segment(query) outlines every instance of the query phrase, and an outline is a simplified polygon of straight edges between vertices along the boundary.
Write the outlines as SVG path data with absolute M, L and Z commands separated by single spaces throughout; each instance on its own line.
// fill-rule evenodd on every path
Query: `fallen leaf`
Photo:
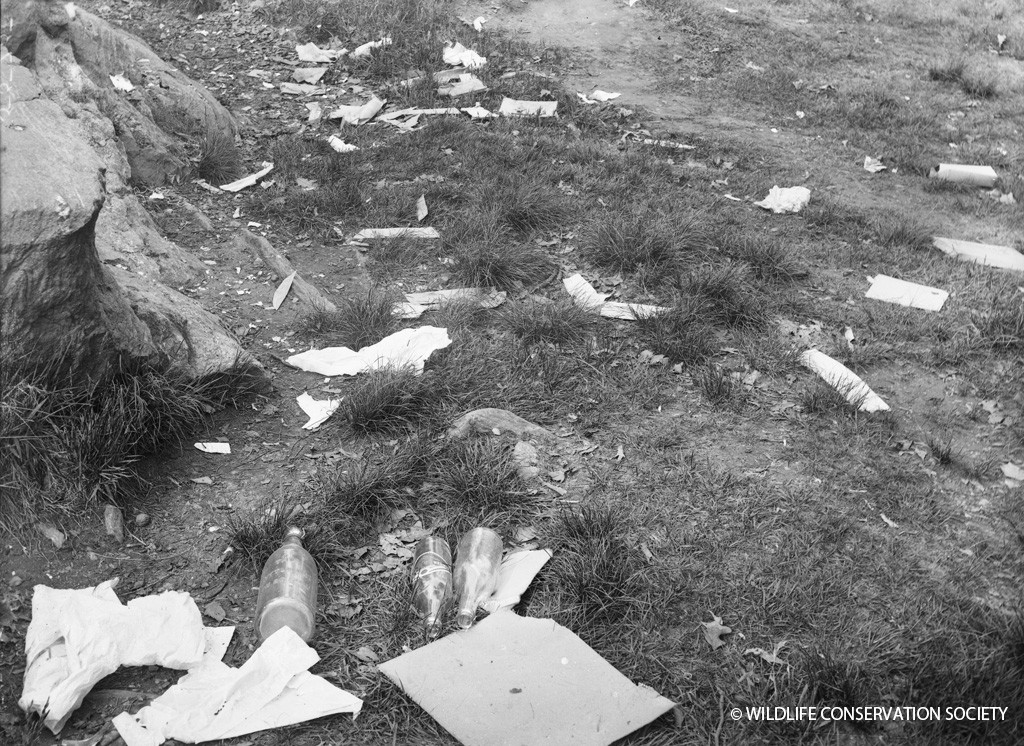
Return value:
M 369 662 L 375 662 L 379 660 L 379 656 L 370 648 L 367 646 L 363 646 L 357 650 L 354 654 L 358 659 Z
M 280 283 L 274 294 L 271 307 L 275 310 L 279 309 L 286 298 L 296 276 L 296 272 L 294 270 Z
M 721 639 L 723 635 L 732 634 L 732 628 L 725 626 L 722 622 L 722 618 L 713 614 L 713 621 L 701 623 L 704 628 L 704 635 L 705 639 L 713 649 L 717 649 L 725 645 L 725 641 Z
M 205 615 L 217 622 L 223 621 L 226 617 L 226 613 L 220 602 L 214 601 L 206 605 L 204 611 Z
M 196 478 L 192 478 L 191 481 L 198 484 L 207 485 L 212 485 L 213 481 L 211 477 L 207 476 L 203 476 Z

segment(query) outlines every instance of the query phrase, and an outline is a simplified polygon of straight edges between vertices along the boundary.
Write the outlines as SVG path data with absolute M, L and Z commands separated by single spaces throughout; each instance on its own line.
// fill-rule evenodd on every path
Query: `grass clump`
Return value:
M 722 249 L 728 256 L 747 265 L 755 278 L 763 282 L 779 285 L 789 284 L 807 275 L 778 240 L 759 236 L 740 235 L 731 238 L 723 243 Z
M 503 324 L 527 345 L 544 342 L 560 345 L 581 343 L 595 326 L 596 318 L 593 314 L 568 300 L 560 299 L 556 301 L 534 300 L 512 304 L 500 314 Z
M 482 212 L 492 214 L 498 225 L 508 228 L 520 235 L 528 235 L 536 231 L 557 229 L 567 213 L 562 194 L 556 189 L 540 181 L 517 176 L 502 178 L 492 183 L 488 183 L 481 187 L 476 198 Z
M 361 434 L 369 434 L 409 429 L 435 418 L 446 400 L 445 390 L 435 375 L 418 375 L 412 367 L 389 368 L 362 373 L 359 381 L 348 393 L 341 405 L 341 410 L 354 431 Z
M 732 266 L 703 269 L 689 275 L 679 282 L 680 290 L 685 297 L 692 298 L 702 305 L 706 313 L 717 322 L 734 329 L 760 330 L 766 326 L 769 316 L 764 297 L 758 297 L 748 282 L 742 269 Z
M 716 406 L 722 406 L 735 400 L 739 394 L 736 383 L 729 373 L 725 369 L 710 363 L 698 367 L 690 373 L 693 382 L 710 403 Z
M 641 268 L 659 268 L 670 264 L 676 260 L 676 238 L 672 229 L 664 218 L 653 218 L 648 215 L 638 215 L 626 210 L 603 214 L 589 229 L 585 245 L 585 253 L 594 263 L 620 271 L 635 271 Z
M 941 82 L 960 82 L 962 79 L 966 70 L 966 60 L 961 57 L 954 57 L 945 63 L 932 65 L 929 69 L 928 73 L 931 80 Z
M 458 284 L 475 287 L 494 287 L 504 290 L 510 290 L 539 283 L 554 271 L 555 265 L 548 255 L 537 246 L 517 240 L 510 233 L 495 222 L 492 215 L 492 219 L 457 227 L 448 243 L 452 258 L 451 272 L 453 280 Z
M 835 388 L 819 380 L 814 382 L 811 386 L 805 388 L 800 397 L 799 402 L 804 412 L 811 414 L 832 414 L 840 412 L 855 413 L 860 408 L 849 403 L 844 394 Z
M 887 248 L 905 247 L 916 250 L 929 250 L 932 245 L 932 234 L 922 225 L 908 216 L 889 213 L 879 216 L 871 225 L 872 233 L 878 243 Z
M 226 529 L 231 545 L 249 565 L 257 570 L 263 566 L 272 553 L 282 545 L 288 527 L 299 526 L 305 531 L 302 541 L 304 547 L 322 568 L 338 558 L 341 545 L 337 534 L 332 527 L 317 520 L 296 497 L 285 496 L 263 500 L 248 512 L 239 516 L 232 516 L 227 523 Z
M 401 321 L 394 313 L 396 297 L 392 294 L 371 288 L 365 292 L 342 300 L 336 310 L 315 309 L 302 317 L 299 323 L 299 332 L 318 340 L 328 339 L 332 342 L 357 350 L 376 343 L 399 329 Z
M 671 363 L 682 363 L 685 367 L 702 363 L 717 351 L 718 341 L 714 327 L 706 320 L 706 309 L 689 299 L 685 299 L 666 311 L 637 320 L 636 325 L 638 335 L 643 343 L 655 353 L 666 355 Z
M 199 177 L 214 185 L 221 185 L 232 181 L 240 176 L 242 172 L 242 164 L 241 157 L 232 137 L 228 134 L 217 132 L 210 132 L 205 136 L 200 145 L 199 159 L 196 165 L 196 172 Z

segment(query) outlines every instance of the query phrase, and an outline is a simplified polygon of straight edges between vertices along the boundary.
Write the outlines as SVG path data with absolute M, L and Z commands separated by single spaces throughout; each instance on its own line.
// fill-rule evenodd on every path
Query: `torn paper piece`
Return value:
M 801 186 L 782 188 L 776 185 L 770 189 L 769 193 L 763 201 L 753 203 L 757 206 L 770 210 L 774 213 L 798 213 L 808 204 L 810 197 L 810 189 Z
M 468 68 L 475 68 L 480 67 L 486 64 L 487 60 L 476 52 L 467 48 L 458 41 L 452 45 L 446 45 L 443 52 L 443 61 L 447 64 L 453 66 L 462 66 Z
M 345 143 L 342 139 L 335 135 L 331 135 L 327 140 L 329 145 L 338 153 L 347 153 L 359 150 L 357 146 Z
M 446 348 L 451 342 L 446 328 L 424 326 L 413 329 L 403 329 L 370 346 L 363 348 L 357 352 L 345 347 L 336 347 L 310 351 L 291 356 L 284 362 L 295 367 L 325 376 L 354 375 L 364 371 L 391 368 L 412 367 L 416 373 L 422 373 L 425 362 L 435 350 Z
M 304 62 L 319 63 L 328 63 L 334 61 L 345 54 L 347 50 L 322 49 L 312 42 L 302 45 L 296 45 L 296 52 L 300 61 Z
M 328 115 L 330 119 L 341 119 L 348 124 L 357 125 L 366 123 L 374 118 L 386 102 L 386 101 L 373 96 L 370 101 L 360 106 L 340 106 L 333 111 Z
M 597 293 L 594 287 L 578 273 L 563 279 L 563 285 L 576 304 L 588 310 L 599 311 L 608 296 L 604 294 Z
M 1024 272 L 1024 256 L 1011 247 L 978 243 L 950 238 L 934 237 L 933 242 L 936 247 L 948 255 L 960 260 L 997 268 L 1013 270 Z
M 510 553 L 501 561 L 496 588 L 490 597 L 480 606 L 490 614 L 502 609 L 511 609 L 517 604 L 538 573 L 551 557 L 552 553 L 547 548 L 542 550 L 520 551 Z
M 472 24 L 474 28 L 477 32 L 482 32 L 483 28 L 483 24 L 488 20 L 482 16 L 478 16 L 480 17 L 475 18 Z
M 27 666 L 19 706 L 28 713 L 38 713 L 51 731 L 57 733 L 96 683 L 122 666 L 141 666 L 156 665 L 182 670 L 197 666 L 203 659 L 207 638 L 198 608 L 189 594 L 175 591 L 134 599 L 123 606 L 113 589 L 117 582 L 116 578 L 87 589 L 55 589 L 40 585 L 35 586 L 32 604 L 32 617 L 25 640 Z
M 108 76 L 109 77 L 116 90 L 127 92 L 134 90 L 134 85 L 122 74 Z
M 600 315 L 607 318 L 613 318 L 632 321 L 644 319 L 669 310 L 668 308 L 654 305 L 634 303 L 614 302 L 604 302 L 600 308 Z
M 298 68 L 293 71 L 292 76 L 295 81 L 299 83 L 317 84 L 327 71 L 327 67 L 316 67 L 314 68 Z
M 817 374 L 831 386 L 844 395 L 848 402 L 866 412 L 887 411 L 891 408 L 868 387 L 866 383 L 842 364 L 816 349 L 810 349 L 801 354 L 800 360 L 802 364 Z
M 361 700 L 307 671 L 320 658 L 290 627 L 282 627 L 265 641 L 242 667 L 236 669 L 217 661 L 192 670 L 167 691 L 133 716 L 125 711 L 113 719 L 113 724 L 128 746 L 157 746 L 170 738 L 190 744 L 237 737 L 272 728 L 282 727 L 334 714 L 347 713 L 358 714 L 362 706 Z
M 438 94 L 452 97 L 456 97 L 468 94 L 487 90 L 487 86 L 476 76 L 471 73 L 465 73 L 458 76 L 456 81 L 438 88 Z
M 425 199 L 425 195 L 421 194 L 416 203 L 417 221 L 420 222 L 427 217 L 429 213 Z
M 225 185 L 221 185 L 220 189 L 231 192 L 236 192 L 254 185 L 272 171 L 275 164 L 268 162 L 263 162 L 263 168 L 256 173 L 245 177 Z
M 621 93 L 617 92 L 610 93 L 600 90 L 595 90 L 589 94 L 589 98 L 595 101 L 602 102 L 613 100 L 621 96 Z
M 1019 482 L 1024 481 L 1024 468 L 1011 462 L 1008 462 L 999 467 L 1006 478 Z
M 440 238 L 440 235 L 436 229 L 432 227 L 400 227 L 396 228 L 374 228 L 364 229 L 360 231 L 352 237 L 352 241 L 361 241 L 373 239 L 384 239 L 400 237 L 411 238 L 436 239 Z
M 555 116 L 557 105 L 557 101 L 528 101 L 516 100 L 505 97 L 502 101 L 498 113 L 503 116 L 535 116 L 543 118 Z
M 864 160 L 863 169 L 871 173 L 877 173 L 886 170 L 887 167 L 879 160 L 866 155 Z
M 434 309 L 445 303 L 458 302 L 475 303 L 484 308 L 489 309 L 497 307 L 505 302 L 508 293 L 492 288 L 488 289 L 478 288 L 464 288 L 406 294 L 404 302 L 397 304 L 394 310 L 395 315 L 405 319 L 419 318 L 425 311 Z
M 355 57 L 362 57 L 369 56 L 373 49 L 381 48 L 392 44 L 392 40 L 390 36 L 386 36 L 377 41 L 373 41 L 365 43 L 355 48 L 350 56 Z
M 284 278 L 275 291 L 272 301 L 272 308 L 275 310 L 279 309 L 287 296 L 295 278 L 297 273 L 294 271 Z
M 418 125 L 420 116 L 421 115 L 417 114 L 403 121 L 399 121 L 394 118 L 380 120 L 403 131 L 412 131 Z
M 231 452 L 229 443 L 223 442 L 199 442 L 194 443 L 194 447 L 199 450 L 206 453 L 223 454 L 230 454 Z
M 283 94 L 292 95 L 306 95 L 321 94 L 327 92 L 325 87 L 304 83 L 281 82 L 280 89 Z
M 214 661 L 221 661 L 226 653 L 229 646 L 235 630 L 235 626 L 227 626 L 223 627 L 204 627 L 204 651 L 200 665 L 204 665 L 209 662 Z
M 468 630 L 455 633 L 380 665 L 379 669 L 465 746 L 494 746 L 498 744 L 574 744 L 578 746 L 607 746 L 672 709 L 675 704 L 648 687 L 636 686 L 572 632 L 550 619 L 527 618 L 505 610 L 491 615 Z
M 872 284 L 864 297 L 930 311 L 940 311 L 949 294 L 947 291 L 897 279 L 884 275 L 878 275 L 873 278 L 868 278 Z
M 307 121 L 312 123 L 313 122 L 319 121 L 323 114 L 321 106 L 317 101 L 312 103 L 306 103 L 305 106 L 309 111 Z
M 338 409 L 342 399 L 314 400 L 308 393 L 304 392 L 296 400 L 302 410 L 309 417 L 309 421 L 301 428 L 308 430 L 315 430 L 328 419 Z
M 462 108 L 461 111 L 470 115 L 471 119 L 487 119 L 496 117 L 498 115 L 492 112 L 491 112 L 485 108 L 478 105 Z
M 931 169 L 928 174 L 930 178 L 983 187 L 992 188 L 999 177 L 991 166 L 966 165 L 956 164 L 939 164 Z

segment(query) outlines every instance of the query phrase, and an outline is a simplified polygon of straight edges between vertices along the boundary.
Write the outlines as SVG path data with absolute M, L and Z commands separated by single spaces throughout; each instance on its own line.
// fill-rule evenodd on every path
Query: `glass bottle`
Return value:
M 415 547 L 412 568 L 413 594 L 413 609 L 423 619 L 426 636 L 431 640 L 437 636 L 441 628 L 441 616 L 452 592 L 452 558 L 449 543 L 443 539 L 429 536 L 421 539 Z
M 288 626 L 302 639 L 307 642 L 313 637 L 317 604 L 317 571 L 315 562 L 310 554 L 302 547 L 303 530 L 297 527 L 288 527 L 282 546 L 275 551 L 267 561 L 262 572 L 257 602 L 256 627 L 262 642 L 283 626 Z
M 489 528 L 477 527 L 466 533 L 458 543 L 454 575 L 455 590 L 459 600 L 456 624 L 462 629 L 467 629 L 472 626 L 478 607 L 495 591 L 502 554 L 502 542 L 500 536 Z

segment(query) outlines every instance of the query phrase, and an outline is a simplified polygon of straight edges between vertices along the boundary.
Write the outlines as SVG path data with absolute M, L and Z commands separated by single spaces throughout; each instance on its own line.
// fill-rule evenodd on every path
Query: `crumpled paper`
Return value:
M 134 715 L 122 713 L 113 719 L 114 725 L 127 746 L 156 746 L 171 738 L 187 743 L 195 743 L 235 737 L 270 728 L 281 727 L 334 714 L 351 712 L 354 718 L 362 708 L 362 700 L 307 671 L 320 657 L 288 627 L 283 627 L 267 639 L 246 663 L 236 670 L 218 661 L 210 661 L 188 673 L 166 692 Z
M 41 585 L 35 586 L 32 604 L 32 619 L 26 635 L 26 667 L 23 691 L 19 706 L 28 713 L 39 713 L 50 730 L 57 734 L 95 684 L 122 666 L 158 665 L 183 671 L 197 665 L 203 660 L 208 638 L 198 609 L 190 594 L 174 591 L 138 598 L 122 604 L 113 589 L 119 579 L 113 578 L 90 589 L 55 589 Z
M 800 186 L 784 188 L 775 185 L 770 189 L 769 193 L 763 201 L 753 203 L 757 206 L 770 210 L 774 213 L 798 213 L 807 205 L 810 199 L 810 190 L 806 187 Z
M 451 341 L 446 328 L 425 326 L 412 329 L 403 329 L 374 344 L 355 351 L 345 347 L 335 347 L 313 350 L 291 356 L 284 362 L 300 369 L 326 376 L 355 375 L 364 371 L 391 368 L 411 367 L 418 373 L 422 372 L 425 362 L 434 351 L 450 346 Z
M 296 400 L 302 410 L 309 418 L 308 422 L 301 427 L 307 430 L 315 430 L 328 419 L 338 408 L 342 400 L 340 399 L 315 400 L 306 392 L 296 397 Z
M 456 42 L 450 46 L 446 45 L 443 53 L 443 60 L 446 64 L 454 66 L 462 66 L 468 68 L 473 68 L 480 67 L 486 64 L 487 60 L 476 52 L 467 48 L 459 42 Z

